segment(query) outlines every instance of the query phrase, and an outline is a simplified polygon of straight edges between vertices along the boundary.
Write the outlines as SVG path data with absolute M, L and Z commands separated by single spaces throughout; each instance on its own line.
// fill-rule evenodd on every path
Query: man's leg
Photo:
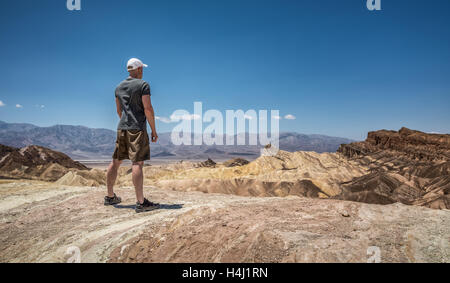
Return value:
M 135 187 L 137 201 L 141 204 L 144 203 L 143 184 L 143 168 L 144 162 L 134 162 L 132 165 L 132 177 L 133 183 Z
M 107 183 L 108 197 L 112 198 L 113 196 L 114 198 L 114 192 L 113 188 L 116 181 L 118 170 L 122 162 L 116 159 L 114 159 L 109 166 L 107 172 Z

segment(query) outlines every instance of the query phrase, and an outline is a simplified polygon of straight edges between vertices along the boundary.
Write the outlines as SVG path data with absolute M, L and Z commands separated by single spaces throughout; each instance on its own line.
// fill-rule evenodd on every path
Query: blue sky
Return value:
M 398 129 L 404 126 L 428 132 L 450 133 L 450 0 L 382 0 L 382 11 L 367 11 L 365 0 L 292 0 L 179 0 L 150 1 L 146 0 L 81 0 L 82 11 L 67 11 L 66 0 L 3 0 L 0 5 L 0 120 L 11 122 L 28 122 L 43 126 L 69 124 L 114 129 L 118 121 L 114 106 L 114 88 L 126 76 L 125 63 L 131 57 L 138 57 L 151 66 L 143 76 L 152 84 L 153 100 L 157 116 L 169 117 L 175 109 L 184 109 L 193 112 L 193 102 L 202 101 L 204 108 L 221 110 L 278 109 L 282 116 L 292 114 L 296 120 L 280 120 L 280 130 L 322 134 L 360 139 L 365 138 L 367 131 L 381 129 Z M 170 131 L 174 125 L 158 121 L 159 132 Z

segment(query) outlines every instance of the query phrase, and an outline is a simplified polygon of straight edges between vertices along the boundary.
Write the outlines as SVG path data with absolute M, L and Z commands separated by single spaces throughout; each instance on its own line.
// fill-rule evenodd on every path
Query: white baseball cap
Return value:
M 145 64 L 140 60 L 136 58 L 132 58 L 128 61 L 127 66 L 127 70 L 130 71 L 135 70 L 142 67 L 147 67 L 149 66 Z

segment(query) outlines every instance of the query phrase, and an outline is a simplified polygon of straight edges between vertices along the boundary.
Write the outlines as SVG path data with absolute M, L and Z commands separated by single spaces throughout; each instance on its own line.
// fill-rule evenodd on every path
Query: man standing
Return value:
M 144 64 L 139 59 L 133 58 L 127 62 L 127 69 L 130 75 L 127 79 L 120 83 L 115 92 L 117 112 L 120 118 L 118 128 L 116 145 L 112 162 L 109 166 L 107 173 L 107 184 L 108 196 L 105 197 L 104 205 L 114 205 L 121 202 L 121 198 L 114 193 L 113 189 L 117 176 L 118 170 L 123 160 L 132 160 L 132 178 L 135 188 L 137 201 L 136 208 L 137 213 L 153 210 L 159 208 L 159 204 L 153 203 L 144 198 L 143 189 L 143 171 L 144 161 L 150 160 L 150 147 L 146 121 L 150 124 L 151 130 L 151 138 L 153 143 L 157 142 L 158 137 L 156 132 L 154 110 L 151 103 L 151 93 L 149 84 L 143 80 L 143 69 L 148 66 Z

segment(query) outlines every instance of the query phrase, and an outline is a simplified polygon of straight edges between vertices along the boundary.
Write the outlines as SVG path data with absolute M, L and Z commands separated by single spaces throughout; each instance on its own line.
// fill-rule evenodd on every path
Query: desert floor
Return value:
M 135 197 L 133 188 L 123 187 L 116 190 L 123 199 L 123 203 L 114 207 L 103 207 L 104 187 L 71 187 L 36 181 L 18 180 L 0 180 L 0 262 L 66 262 L 75 255 L 74 250 L 80 250 L 80 262 L 365 262 L 370 261 L 393 262 L 450 262 L 449 236 L 450 232 L 450 211 L 395 204 L 385 206 L 335 200 L 313 199 L 295 196 L 283 198 L 253 197 L 242 197 L 231 195 L 175 191 L 150 187 L 145 187 L 145 193 L 151 200 L 162 204 L 161 209 L 137 215 L 134 210 Z

